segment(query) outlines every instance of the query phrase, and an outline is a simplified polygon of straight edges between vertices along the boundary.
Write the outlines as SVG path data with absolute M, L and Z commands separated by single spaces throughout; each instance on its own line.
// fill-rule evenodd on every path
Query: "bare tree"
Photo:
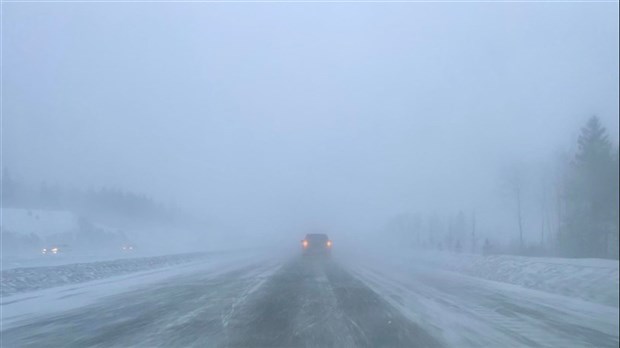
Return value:
M 541 221 L 540 242 L 540 246 L 544 248 L 545 240 L 545 231 L 547 220 L 547 181 L 544 173 L 542 178 L 541 201 Z
M 519 253 L 522 253 L 524 249 L 523 228 L 523 213 L 522 209 L 523 203 L 523 191 L 524 179 L 522 170 L 519 165 L 512 165 L 506 169 L 504 177 L 504 183 L 507 189 L 510 200 L 514 202 L 519 238 Z
M 471 240 L 471 252 L 474 253 L 476 252 L 477 241 L 476 232 L 476 214 L 475 209 L 472 214 L 472 221 Z

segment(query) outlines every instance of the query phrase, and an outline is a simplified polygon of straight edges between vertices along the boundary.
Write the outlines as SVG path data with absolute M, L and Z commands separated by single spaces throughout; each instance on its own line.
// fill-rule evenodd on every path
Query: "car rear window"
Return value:
M 328 236 L 325 234 L 308 234 L 306 237 L 307 240 L 312 241 L 320 241 L 318 242 L 326 241 L 328 240 Z

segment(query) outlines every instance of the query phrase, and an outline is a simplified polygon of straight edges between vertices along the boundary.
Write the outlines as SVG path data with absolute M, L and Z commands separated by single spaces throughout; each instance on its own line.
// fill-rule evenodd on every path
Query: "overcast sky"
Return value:
M 559 151 L 570 151 L 580 127 L 590 115 L 597 114 L 610 131 L 614 144 L 618 143 L 618 3 L 407 3 L 279 3 L 238 4 L 226 3 L 77 3 L 32 4 L 5 3 L 3 18 L 3 164 L 16 177 L 33 184 L 43 181 L 82 188 L 112 186 L 143 192 L 219 222 L 266 229 L 310 225 L 332 228 L 369 229 L 382 225 L 390 215 L 403 212 L 468 210 L 496 206 L 498 170 L 509 161 L 545 162 Z

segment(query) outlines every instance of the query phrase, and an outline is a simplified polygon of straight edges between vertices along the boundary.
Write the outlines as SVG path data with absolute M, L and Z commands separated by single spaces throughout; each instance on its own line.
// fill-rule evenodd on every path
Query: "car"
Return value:
M 307 234 L 302 241 L 302 251 L 304 256 L 330 256 L 331 254 L 333 243 L 326 234 L 312 233 L 314 234 Z
M 134 244 L 126 243 L 128 244 L 124 244 L 121 246 L 121 250 L 124 252 L 133 252 L 136 248 Z
M 46 255 L 56 255 L 70 251 L 70 247 L 68 245 L 64 244 L 59 244 L 61 245 L 54 245 L 47 247 L 42 248 L 41 253 L 41 254 Z

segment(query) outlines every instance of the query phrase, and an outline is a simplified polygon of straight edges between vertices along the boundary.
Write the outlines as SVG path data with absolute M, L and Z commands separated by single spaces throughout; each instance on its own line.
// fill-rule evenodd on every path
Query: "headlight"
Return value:
M 307 248 L 309 243 L 308 242 L 307 240 L 303 240 L 302 243 L 303 247 L 306 248 Z
M 332 241 L 330 240 L 328 240 L 326 244 L 327 247 L 330 248 L 332 247 Z

